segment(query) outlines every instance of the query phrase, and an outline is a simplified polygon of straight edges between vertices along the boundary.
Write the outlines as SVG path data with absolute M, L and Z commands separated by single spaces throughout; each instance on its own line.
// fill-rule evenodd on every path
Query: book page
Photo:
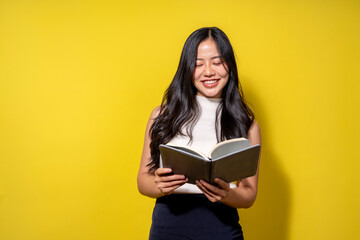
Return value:
M 193 154 L 201 157 L 207 160 L 209 160 L 209 157 L 207 156 L 203 153 L 199 151 L 188 146 L 180 145 L 178 145 L 169 143 L 167 144 L 166 145 L 182 150 L 191 154 Z
M 210 153 L 211 159 L 215 160 L 221 157 L 230 153 L 232 153 L 248 147 L 250 146 L 250 141 L 245 138 L 235 138 L 237 139 L 232 139 L 221 142 L 216 145 L 215 146 L 211 151 Z

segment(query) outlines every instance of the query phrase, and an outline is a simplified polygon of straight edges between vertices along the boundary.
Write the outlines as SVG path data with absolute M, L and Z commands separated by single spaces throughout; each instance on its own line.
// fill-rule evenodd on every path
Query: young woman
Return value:
M 243 239 L 242 229 L 238 222 L 239 218 L 236 208 L 248 208 L 254 203 L 257 193 L 258 169 L 256 175 L 233 183 L 228 183 L 220 179 L 215 179 L 216 186 L 199 179 L 195 185 L 187 183 L 185 175 L 173 174 L 171 169 L 162 167 L 159 149 L 159 145 L 169 143 L 186 144 L 206 153 L 217 143 L 227 139 L 242 137 L 249 139 L 252 145 L 261 143 L 260 130 L 252 112 L 245 102 L 238 78 L 237 67 L 232 47 L 226 35 L 219 29 L 215 27 L 198 29 L 189 36 L 184 45 L 176 74 L 165 94 L 161 105 L 153 110 L 146 128 L 146 133 L 138 177 L 138 188 L 141 194 L 157 199 L 153 213 L 150 240 L 167 239 L 175 240 L 186 239 Z

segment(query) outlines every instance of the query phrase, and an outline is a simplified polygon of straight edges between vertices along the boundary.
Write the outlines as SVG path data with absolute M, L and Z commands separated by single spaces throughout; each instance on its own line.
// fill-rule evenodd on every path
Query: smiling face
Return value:
M 200 43 L 198 47 L 196 64 L 193 75 L 193 83 L 197 90 L 197 95 L 198 95 L 210 98 L 221 98 L 223 89 L 228 81 L 229 76 L 226 63 L 223 62 L 221 57 L 217 49 L 216 44 L 214 40 L 209 38 Z

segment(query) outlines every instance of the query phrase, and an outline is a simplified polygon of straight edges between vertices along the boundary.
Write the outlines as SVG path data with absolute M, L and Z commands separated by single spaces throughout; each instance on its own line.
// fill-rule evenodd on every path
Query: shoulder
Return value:
M 150 115 L 150 119 L 153 120 L 157 117 L 159 116 L 160 112 L 161 106 L 156 106 L 158 107 L 155 107 L 152 111 Z
M 248 138 L 251 142 L 253 144 L 261 144 L 261 140 L 260 127 L 258 123 L 254 120 L 251 125 L 248 131 Z
M 250 131 L 253 132 L 260 132 L 260 127 L 256 120 L 254 120 L 251 125 L 249 129 L 249 133 Z
M 152 111 L 150 115 L 149 122 L 150 123 L 152 124 L 155 120 L 161 113 L 160 110 L 161 112 L 161 106 L 156 106 L 158 107 L 155 107 Z
M 150 117 L 147 123 L 146 130 L 147 133 L 150 134 L 150 131 L 151 127 L 153 124 L 155 120 L 158 116 L 160 112 L 160 106 L 156 106 L 158 107 L 155 107 L 152 111 L 150 115 Z

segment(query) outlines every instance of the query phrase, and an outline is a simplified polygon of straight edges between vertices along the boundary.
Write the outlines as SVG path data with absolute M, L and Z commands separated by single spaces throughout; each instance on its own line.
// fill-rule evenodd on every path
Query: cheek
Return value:
M 228 77 L 228 73 L 224 67 L 220 68 L 219 67 L 218 73 L 221 77 L 226 78 Z
M 195 69 L 193 75 L 193 81 L 196 81 L 200 79 L 201 73 L 200 71 Z

